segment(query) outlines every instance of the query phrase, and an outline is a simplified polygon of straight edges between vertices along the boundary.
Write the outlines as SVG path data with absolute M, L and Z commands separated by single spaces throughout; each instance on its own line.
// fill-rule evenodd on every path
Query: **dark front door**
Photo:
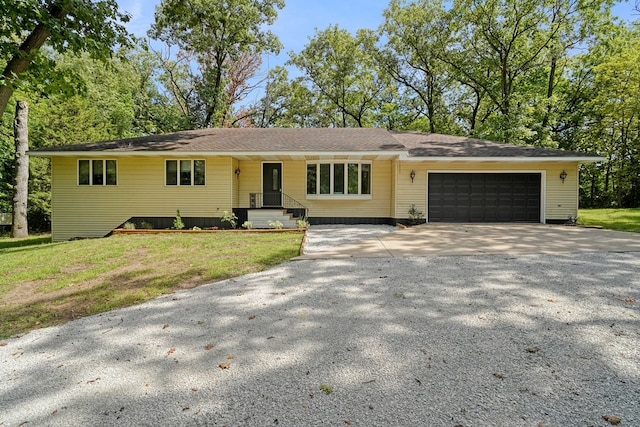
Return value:
M 282 207 L 282 163 L 263 163 L 263 207 Z
M 540 222 L 541 192 L 541 175 L 537 173 L 429 173 L 428 180 L 428 222 Z

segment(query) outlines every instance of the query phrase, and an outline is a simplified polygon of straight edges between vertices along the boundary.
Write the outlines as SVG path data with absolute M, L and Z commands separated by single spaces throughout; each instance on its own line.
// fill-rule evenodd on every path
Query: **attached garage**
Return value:
M 428 173 L 428 222 L 541 222 L 541 190 L 542 186 L 541 173 Z

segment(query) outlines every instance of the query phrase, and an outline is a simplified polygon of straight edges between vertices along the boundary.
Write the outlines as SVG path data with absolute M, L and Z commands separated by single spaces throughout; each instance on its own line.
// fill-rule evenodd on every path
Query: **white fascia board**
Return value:
M 401 156 L 405 152 L 389 151 L 355 151 L 343 152 L 339 151 L 333 152 L 300 151 L 228 151 L 222 152 L 200 151 L 135 151 L 49 151 L 27 152 L 28 155 L 36 157 L 135 157 L 191 157 L 195 156 L 202 157 L 210 157 L 215 156 L 228 157 L 251 156 L 320 156 L 324 157 L 343 156 L 363 157 L 366 156 Z
M 410 162 L 423 162 L 427 161 L 432 162 L 490 162 L 513 163 L 553 162 L 573 162 L 588 163 L 605 161 L 607 159 L 603 157 L 413 157 L 401 156 L 400 160 Z

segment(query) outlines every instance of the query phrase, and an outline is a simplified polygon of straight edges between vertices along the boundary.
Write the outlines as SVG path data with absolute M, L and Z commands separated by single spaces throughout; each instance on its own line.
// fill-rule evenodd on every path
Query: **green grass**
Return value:
M 640 232 L 640 209 L 580 209 L 578 222 L 583 225 L 600 226 L 607 229 L 632 232 Z
M 137 304 L 178 289 L 190 287 L 265 269 L 283 262 L 299 254 L 303 234 L 298 232 L 276 233 L 245 233 L 220 232 L 211 234 L 114 235 L 108 238 L 55 243 L 47 236 L 18 240 L 0 237 L 0 339 L 37 328 L 54 325 L 76 318 Z

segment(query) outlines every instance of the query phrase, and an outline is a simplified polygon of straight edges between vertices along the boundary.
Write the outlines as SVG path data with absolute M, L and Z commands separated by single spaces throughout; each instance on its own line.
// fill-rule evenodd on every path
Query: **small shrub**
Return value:
M 300 219 L 296 221 L 297 227 L 299 229 L 305 229 L 309 227 L 310 226 L 309 222 L 305 219 Z
M 185 228 L 185 225 L 181 217 L 180 212 L 178 209 L 176 212 L 176 216 L 173 222 L 173 228 L 177 230 L 181 230 Z
M 409 222 L 412 226 L 413 225 L 419 224 L 424 222 L 424 213 L 415 206 L 415 204 L 412 204 L 408 212 L 409 216 Z
M 329 385 L 325 384 L 321 384 L 319 389 L 328 395 L 333 393 L 334 391 L 334 389 Z
M 247 229 L 252 229 L 253 225 L 251 221 L 246 221 L 242 224 L 242 228 Z
M 140 228 L 143 229 L 152 229 L 154 228 L 152 224 L 148 222 L 144 221 L 142 223 L 141 221 Z
M 271 229 L 283 229 L 284 226 L 282 222 L 277 220 L 273 221 L 270 221 L 269 224 L 268 224 Z
M 128 221 L 123 224 L 123 229 L 129 229 L 131 230 L 136 229 L 136 225 L 132 222 L 131 222 Z
M 236 227 L 238 218 L 237 217 L 233 212 L 231 212 L 224 210 L 221 218 L 221 222 L 226 223 L 228 223 L 231 228 L 235 229 Z

